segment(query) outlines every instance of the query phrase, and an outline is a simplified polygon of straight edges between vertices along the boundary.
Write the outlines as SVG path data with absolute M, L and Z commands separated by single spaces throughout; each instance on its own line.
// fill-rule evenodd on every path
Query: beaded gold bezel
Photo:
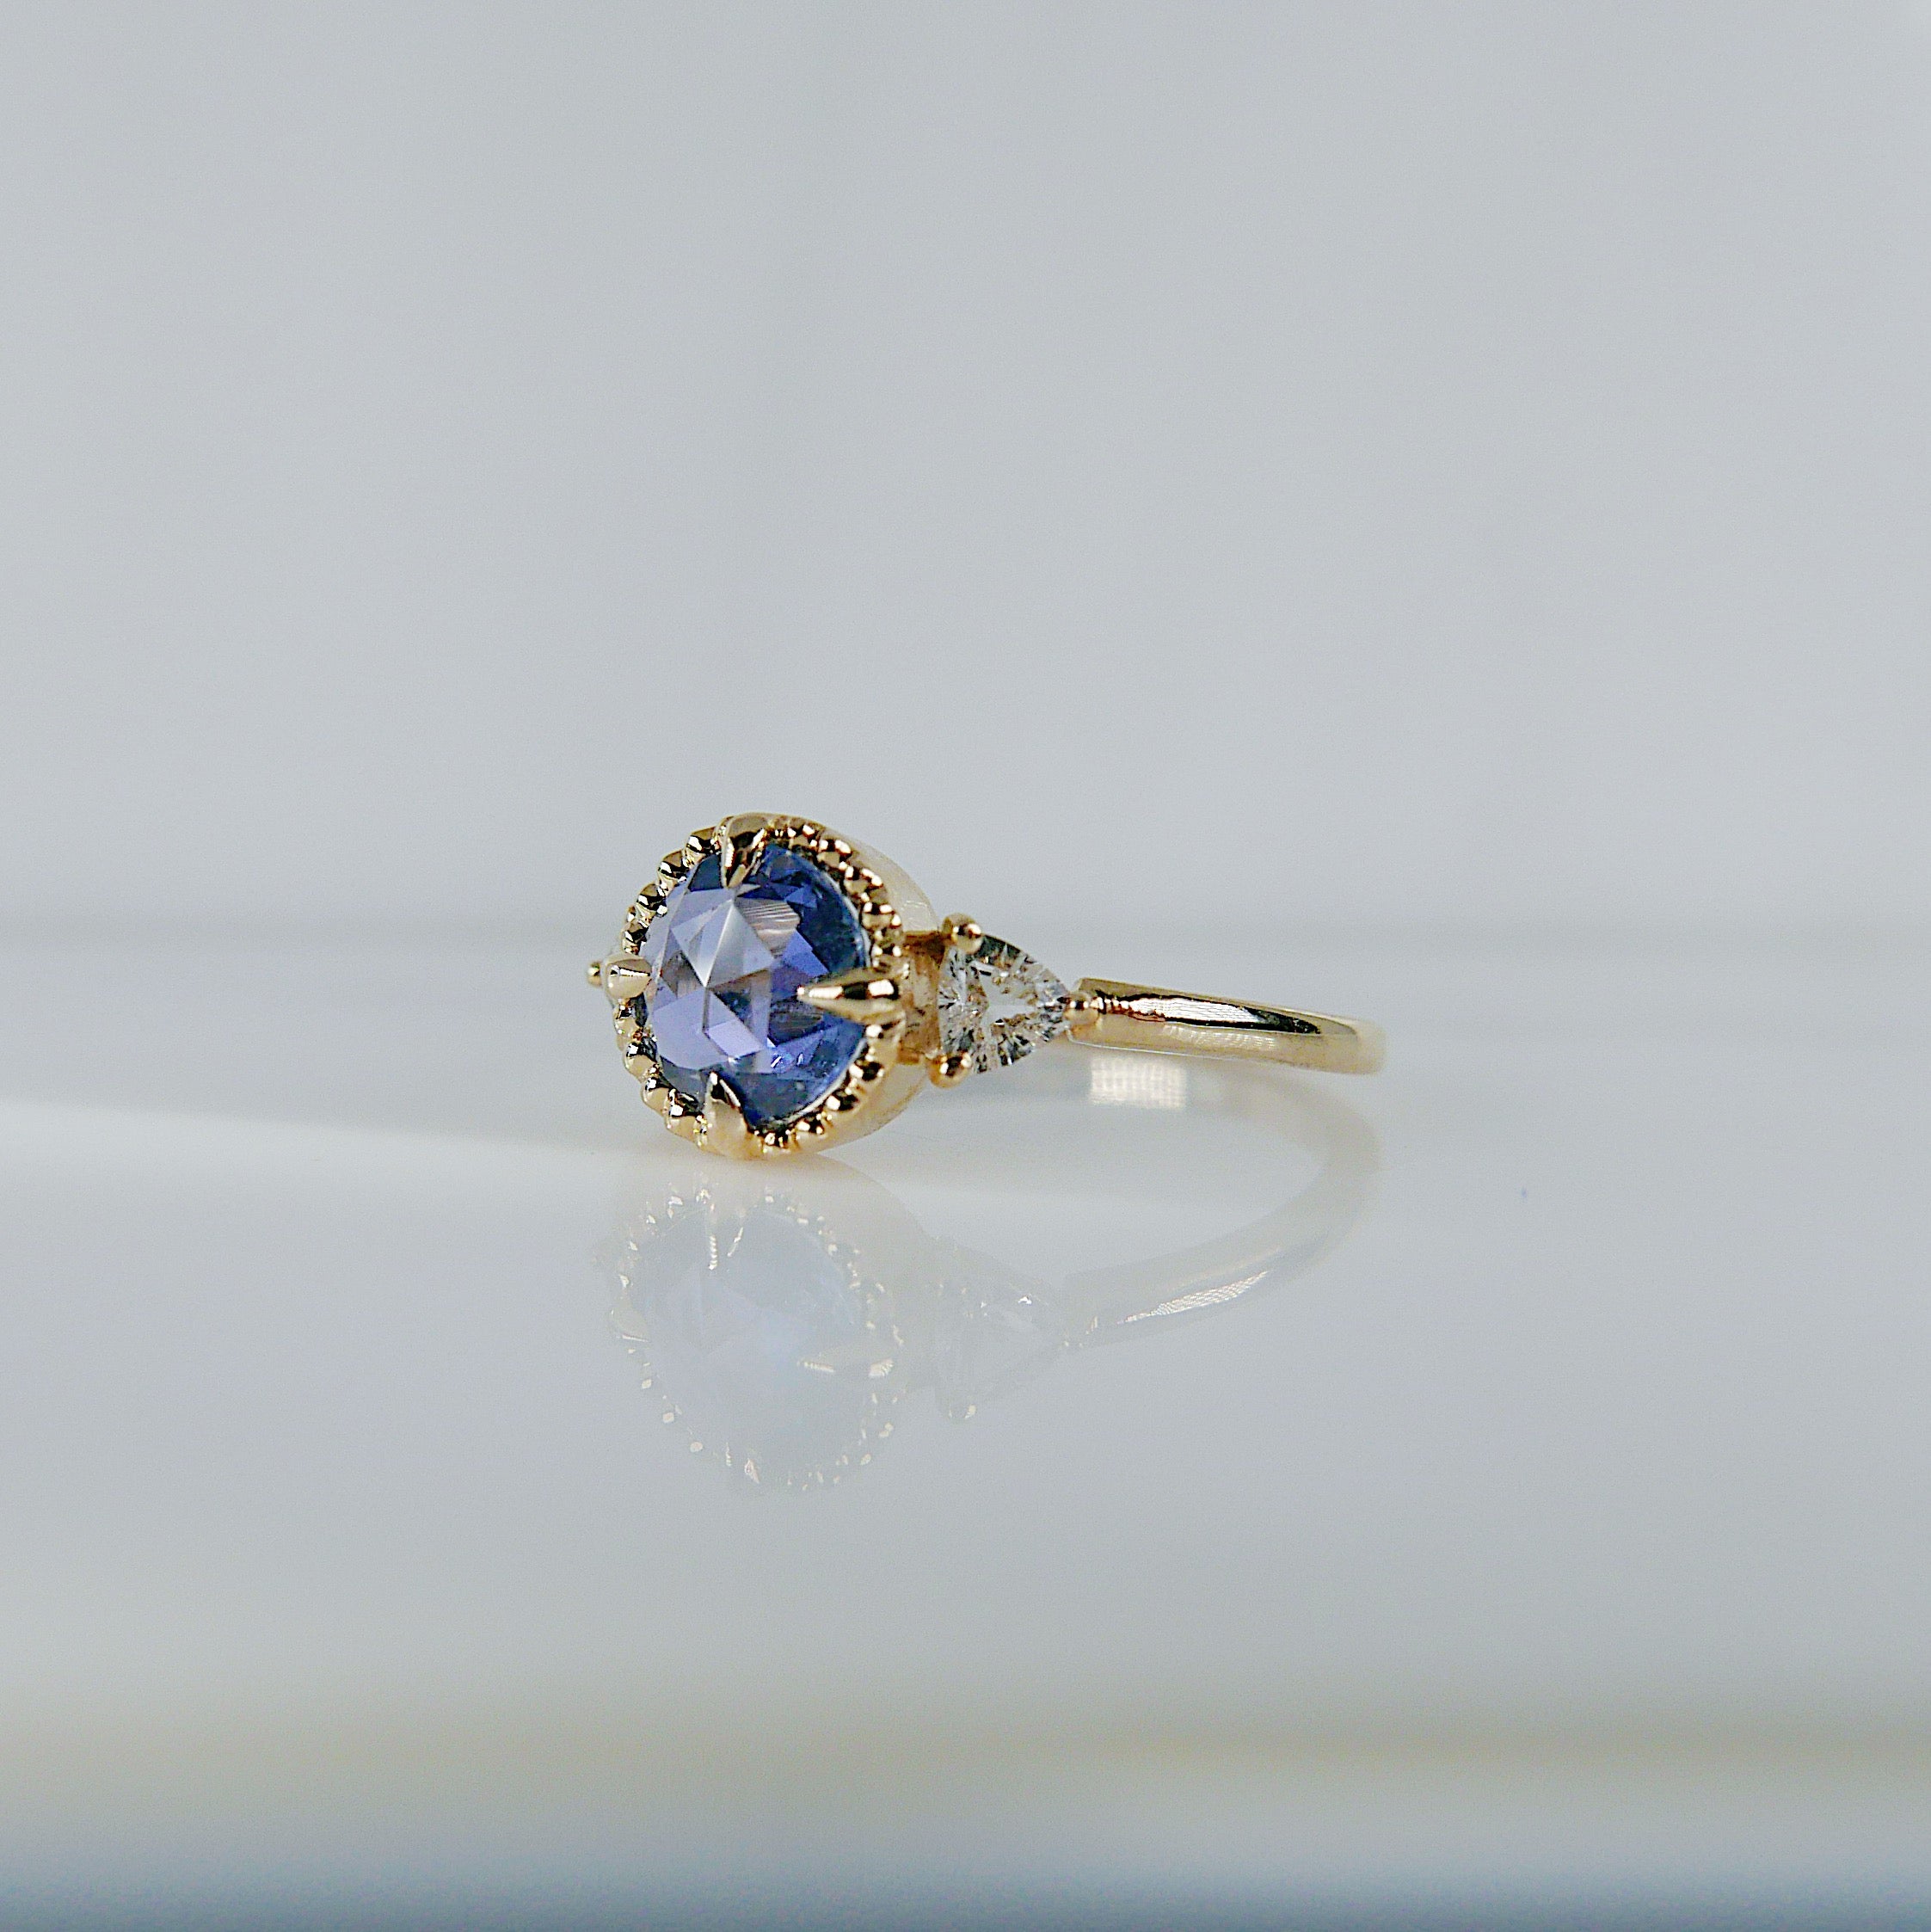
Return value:
M 672 1131 L 709 1151 L 751 1159 L 824 1148 L 859 1137 L 886 1123 L 909 1102 L 926 1077 L 932 982 L 954 922 L 938 927 L 925 895 L 889 859 L 809 819 L 789 815 L 743 814 L 695 832 L 660 862 L 655 879 L 632 901 L 614 957 L 593 966 L 616 1003 L 613 1022 L 626 1067 L 639 1081 L 643 1097 Z M 785 847 L 818 866 L 852 906 L 866 939 L 867 962 L 847 994 L 829 1008 L 863 1024 L 860 1049 L 838 1082 L 812 1106 L 781 1128 L 759 1129 L 747 1123 L 730 1086 L 713 1073 L 702 1104 L 680 1092 L 661 1072 L 643 1012 L 643 969 L 637 962 L 637 990 L 627 993 L 626 966 L 638 957 L 653 922 L 678 884 L 708 858 L 717 856 L 727 877 L 749 866 L 772 844 Z

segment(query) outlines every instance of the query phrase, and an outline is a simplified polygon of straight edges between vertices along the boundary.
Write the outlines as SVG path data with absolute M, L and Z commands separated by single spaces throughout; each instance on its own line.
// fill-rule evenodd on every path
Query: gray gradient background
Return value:
M 807 809 L 901 857 L 938 896 L 1001 922 L 1126 919 L 1184 866 L 1247 925 L 1898 926 L 1930 911 L 1931 13 L 1897 5 L 173 6 L 7 6 L 0 29 L 0 905 L 15 917 L 606 922 L 663 846 L 722 809 Z

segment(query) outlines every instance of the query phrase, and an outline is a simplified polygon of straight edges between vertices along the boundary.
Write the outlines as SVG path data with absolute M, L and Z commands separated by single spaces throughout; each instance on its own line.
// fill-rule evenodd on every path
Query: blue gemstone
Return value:
M 863 1043 L 863 1028 L 796 1000 L 799 986 L 864 965 L 867 951 L 863 929 L 850 901 L 821 869 L 781 846 L 768 846 L 740 885 L 725 886 L 717 857 L 707 858 L 678 886 L 652 922 L 642 950 L 652 974 L 643 1011 L 663 1075 L 680 1092 L 701 1102 L 709 1074 L 716 1070 L 736 1094 L 748 1125 L 759 1129 L 785 1125 L 809 1109 L 839 1082 Z

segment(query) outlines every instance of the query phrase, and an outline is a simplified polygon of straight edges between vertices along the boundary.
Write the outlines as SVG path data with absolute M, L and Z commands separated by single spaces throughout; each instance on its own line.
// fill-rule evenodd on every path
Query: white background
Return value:
M 1931 22 L 1902 6 L 9 6 L 0 29 L 0 908 L 18 918 L 566 922 L 599 938 L 663 848 L 723 810 L 807 809 L 902 858 L 938 899 L 995 922 L 1174 918 L 1145 889 L 1190 877 L 1224 926 L 1897 926 L 1926 916 L 1931 592 Z

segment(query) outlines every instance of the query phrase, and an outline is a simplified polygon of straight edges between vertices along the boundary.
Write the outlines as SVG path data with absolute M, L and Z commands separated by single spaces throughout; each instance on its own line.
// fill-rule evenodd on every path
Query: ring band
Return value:
M 695 833 L 667 858 L 630 908 L 616 950 L 589 965 L 588 978 L 609 997 L 625 1063 L 669 1128 L 707 1150 L 747 1159 L 828 1147 L 874 1130 L 896 1116 L 926 1081 L 943 1086 L 1015 1061 L 1055 1039 L 1164 1053 L 1231 1057 L 1344 1073 L 1374 1073 L 1383 1062 L 1382 1033 L 1368 1022 L 1107 980 L 1085 979 L 1071 988 L 1022 949 L 958 915 L 939 920 L 925 895 L 892 861 L 804 817 L 744 813 Z

